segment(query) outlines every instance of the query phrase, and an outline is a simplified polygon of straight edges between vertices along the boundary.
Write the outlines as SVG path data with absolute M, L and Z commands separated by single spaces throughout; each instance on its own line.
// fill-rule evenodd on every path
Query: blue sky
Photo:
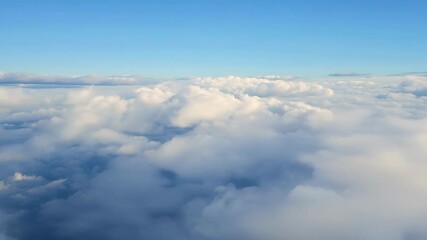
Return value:
M 427 59 L 427 0 L 322 0 L 293 0 L 289 1 L 259 0 L 184 0 L 180 1 L 164 0 L 150 1 L 70 0 L 64 1 L 38 0 L 0 0 L 0 71 L 11 72 L 30 72 L 63 75 L 86 74 L 115 75 L 131 74 L 156 77 L 209 76 L 232 75 L 250 76 L 270 74 L 304 76 L 325 76 L 331 73 L 346 72 L 385 74 L 418 71 L 426 71 Z

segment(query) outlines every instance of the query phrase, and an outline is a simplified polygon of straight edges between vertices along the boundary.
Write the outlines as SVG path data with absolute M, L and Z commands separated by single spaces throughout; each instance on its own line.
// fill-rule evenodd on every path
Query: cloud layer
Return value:
M 97 75 L 75 76 L 70 77 L 66 76 L 57 76 L 36 74 L 26 73 L 15 73 L 1 72 L 0 70 L 0 84 L 45 84 L 68 85 L 130 85 L 143 84 L 149 82 L 153 82 L 156 80 L 134 76 L 101 76 Z
M 0 239 L 183 239 L 206 240 L 243 239 L 300 240 L 379 239 L 402 240 L 427 239 L 427 205 L 426 157 L 427 125 L 427 78 L 421 76 L 403 77 L 335 79 L 320 81 L 303 81 L 285 77 L 249 77 L 197 78 L 136 86 L 103 86 L 72 88 L 25 88 L 14 85 L 0 86 Z M 47 77 L 37 82 L 51 82 Z

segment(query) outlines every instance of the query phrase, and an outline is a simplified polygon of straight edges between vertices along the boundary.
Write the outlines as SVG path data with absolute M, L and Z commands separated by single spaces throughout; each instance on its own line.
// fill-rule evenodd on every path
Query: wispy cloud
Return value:
M 365 73 L 357 73 L 352 72 L 348 73 L 333 73 L 328 75 L 328 76 L 335 77 L 366 77 L 371 76 L 371 74 Z
M 403 72 L 405 73 L 392 74 L 389 76 L 427 76 L 427 72 Z

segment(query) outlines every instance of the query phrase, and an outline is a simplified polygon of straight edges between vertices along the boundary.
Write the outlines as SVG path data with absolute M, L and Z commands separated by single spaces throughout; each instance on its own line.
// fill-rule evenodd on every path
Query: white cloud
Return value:
M 216 88 L 222 91 L 234 94 L 248 94 L 253 96 L 268 97 L 279 97 L 302 96 L 302 95 L 309 96 L 329 96 L 333 95 L 333 91 L 318 84 L 299 81 L 288 81 L 288 79 L 274 78 L 267 76 L 268 77 L 249 78 L 245 78 L 233 76 L 228 77 L 210 78 L 196 78 L 195 84 L 203 86 Z
M 19 172 L 15 172 L 12 178 L 14 182 L 15 181 L 29 181 L 37 179 L 37 177 L 33 175 L 33 176 L 26 175 Z
M 0 89 L 0 114 L 2 110 L 3 111 L 7 110 L 9 108 L 14 108 L 16 109 L 28 107 L 33 105 L 33 101 L 37 100 L 25 93 L 22 89 L 10 87 L 3 87 L 1 88 Z
M 194 124 L 207 121 L 222 120 L 228 117 L 236 109 L 239 102 L 237 99 L 216 89 L 211 88 L 209 89 L 203 89 L 199 87 L 191 86 L 182 93 L 182 97 L 178 100 L 184 102 L 182 107 L 178 111 L 172 121 L 175 126 L 182 127 L 188 127 Z
M 427 77 L 421 76 L 408 76 L 405 81 L 404 81 L 398 86 L 397 91 L 399 91 L 405 93 L 409 93 L 414 94 L 414 95 L 419 97 L 423 97 L 427 96 Z
M 17 103 L 2 103 L 0 130 L 0 209 L 2 213 L 1 234 L 16 239 L 29 239 L 36 235 L 46 238 L 163 239 L 287 239 L 292 240 L 337 239 L 426 239 L 427 233 L 424 227 L 427 223 L 427 183 L 426 179 L 427 101 L 422 93 L 425 86 L 423 77 L 352 78 L 348 81 L 337 80 L 307 81 L 285 77 L 248 77 L 196 78 L 142 86 L 65 88 L 29 89 L 6 86 L 0 87 L 0 95 L 4 101 L 16 95 Z

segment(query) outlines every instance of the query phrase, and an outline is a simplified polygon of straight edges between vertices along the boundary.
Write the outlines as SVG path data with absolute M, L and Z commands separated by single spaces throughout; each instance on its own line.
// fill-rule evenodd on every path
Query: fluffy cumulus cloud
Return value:
M 400 84 L 399 85 L 398 91 L 405 93 L 409 93 L 418 96 L 418 97 L 427 96 L 427 77 L 425 76 L 408 76 L 407 79 Z
M 0 77 L 6 84 L 0 85 L 0 239 L 16 240 L 37 239 L 131 239 L 222 240 L 231 239 L 266 240 L 368 240 L 375 239 L 406 240 L 427 239 L 427 176 L 427 106 L 427 79 L 422 76 L 356 77 L 305 81 L 288 77 L 272 76 L 248 78 L 240 77 L 198 78 L 142 84 L 110 82 L 113 86 L 82 86 L 76 88 L 48 87 L 42 84 L 57 81 L 55 77 L 4 74 Z M 42 86 L 29 88 L 22 85 L 22 81 Z

